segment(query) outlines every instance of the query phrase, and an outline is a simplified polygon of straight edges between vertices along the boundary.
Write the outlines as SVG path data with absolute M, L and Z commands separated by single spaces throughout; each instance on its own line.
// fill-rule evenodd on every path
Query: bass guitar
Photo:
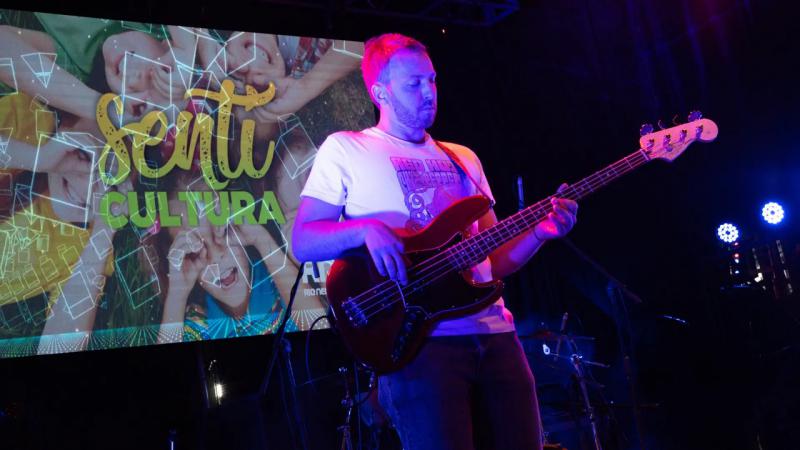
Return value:
M 327 277 L 327 297 L 333 313 L 335 327 L 356 359 L 379 373 L 387 373 L 399 369 L 413 358 L 437 322 L 465 316 L 480 311 L 498 299 L 503 289 L 503 281 L 477 282 L 471 278 L 470 268 L 481 262 L 495 249 L 545 220 L 552 207 L 549 197 L 535 203 L 475 235 L 467 236 L 462 232 L 487 212 L 490 207 L 488 199 L 483 196 L 472 196 L 461 199 L 439 214 L 419 233 L 402 237 L 408 261 L 408 283 L 404 286 L 379 274 L 365 248 L 355 249 L 333 263 Z M 558 197 L 579 200 L 648 162 L 657 159 L 673 161 L 691 144 L 697 141 L 708 142 L 716 138 L 718 130 L 716 124 L 694 112 L 687 123 L 658 131 L 643 128 L 639 149 L 631 154 L 559 192 Z

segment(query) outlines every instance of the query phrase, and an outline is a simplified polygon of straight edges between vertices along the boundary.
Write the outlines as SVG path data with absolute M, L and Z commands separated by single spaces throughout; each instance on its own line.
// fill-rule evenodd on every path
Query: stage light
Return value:
M 768 223 L 774 225 L 779 224 L 784 218 L 784 209 L 779 203 L 775 202 L 767 202 L 763 207 L 761 213 L 764 220 Z
M 726 243 L 734 243 L 738 240 L 739 236 L 739 231 L 737 227 L 732 224 L 728 223 L 723 223 L 718 227 L 717 232 L 719 239 Z

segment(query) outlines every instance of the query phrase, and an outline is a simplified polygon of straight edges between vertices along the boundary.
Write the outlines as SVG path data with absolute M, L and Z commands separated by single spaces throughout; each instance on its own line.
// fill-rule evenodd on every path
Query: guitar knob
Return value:
M 702 114 L 699 110 L 694 110 L 689 113 L 688 117 L 688 121 L 691 122 L 698 120 L 702 118 Z
M 640 128 L 640 136 L 644 136 L 653 132 L 654 129 L 652 124 L 648 123 L 644 123 Z

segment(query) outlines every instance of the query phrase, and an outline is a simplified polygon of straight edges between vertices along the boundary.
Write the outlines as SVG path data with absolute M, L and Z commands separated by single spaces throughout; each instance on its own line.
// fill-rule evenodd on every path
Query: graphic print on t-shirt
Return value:
M 391 161 L 396 172 L 404 196 L 405 204 L 409 212 L 409 218 L 404 227 L 409 231 L 418 231 L 428 224 L 432 219 L 456 200 L 467 195 L 464 191 L 463 181 L 459 171 L 451 161 L 446 159 L 420 159 L 397 157 L 392 157 Z

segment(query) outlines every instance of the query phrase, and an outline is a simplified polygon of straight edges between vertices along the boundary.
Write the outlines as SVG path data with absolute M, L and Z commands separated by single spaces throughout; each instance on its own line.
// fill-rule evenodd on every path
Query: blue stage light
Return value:
M 737 227 L 732 224 L 728 223 L 724 223 L 719 226 L 717 230 L 717 234 L 720 240 L 727 243 L 733 243 L 738 240 L 739 236 L 739 231 Z
M 780 223 L 784 218 L 785 213 L 783 207 L 779 203 L 773 202 L 768 202 L 763 206 L 762 211 L 762 216 L 765 221 L 770 224 L 775 225 Z

